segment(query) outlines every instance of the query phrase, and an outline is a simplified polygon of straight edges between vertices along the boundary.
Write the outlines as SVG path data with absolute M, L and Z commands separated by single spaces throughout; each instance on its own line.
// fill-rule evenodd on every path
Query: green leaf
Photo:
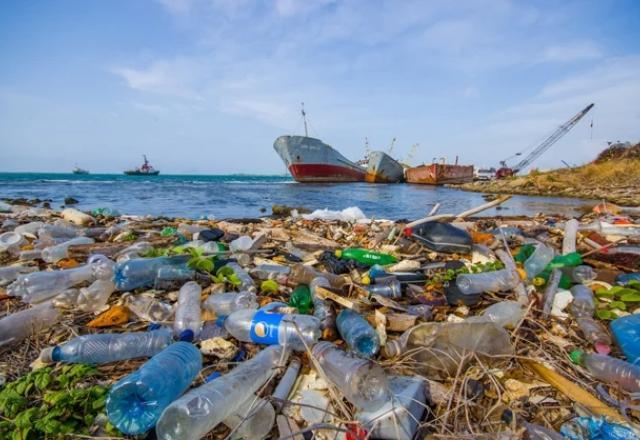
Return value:
M 625 293 L 620 296 L 620 300 L 624 302 L 640 302 L 640 292 L 630 289 L 626 289 L 630 291 L 629 292 Z
M 613 309 L 626 310 L 626 304 L 622 301 L 614 301 L 608 304 L 608 305 L 610 309 Z
M 32 419 L 36 418 L 38 413 L 38 408 L 30 408 L 22 412 L 15 417 L 13 421 L 16 427 L 21 429 L 30 427 L 32 424 Z
M 221 276 L 227 277 L 235 274 L 232 268 L 227 266 L 224 266 L 220 268 L 216 273 L 217 276 Z
M 595 311 L 595 314 L 599 319 L 606 320 L 612 319 L 616 316 L 610 310 L 600 309 L 599 309 Z
M 278 287 L 279 289 L 278 283 L 273 280 L 266 280 L 261 283 L 261 291 L 262 293 L 273 294 L 278 292 Z
M 37 389 L 41 391 L 48 387 L 52 380 L 50 374 L 46 373 L 44 374 L 40 374 L 36 377 L 34 382 Z
M 604 297 L 613 298 L 615 294 L 616 293 L 611 291 L 613 290 L 599 289 L 594 292 L 594 294 L 598 297 Z
M 640 281 L 636 280 L 630 280 L 625 286 L 640 291 Z

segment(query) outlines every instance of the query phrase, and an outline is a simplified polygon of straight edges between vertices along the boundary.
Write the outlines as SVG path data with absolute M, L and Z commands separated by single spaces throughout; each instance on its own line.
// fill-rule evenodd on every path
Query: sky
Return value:
M 534 165 L 544 169 L 588 162 L 612 140 L 640 141 L 640 2 L 633 0 L 522 1 L 496 0 L 429 1 L 419 0 L 114 0 L 104 1 L 68 0 L 0 1 L 0 171 L 68 172 L 76 163 L 95 172 L 118 172 L 139 164 L 146 153 L 152 164 L 166 174 L 283 174 L 286 169 L 273 149 L 273 141 L 282 134 L 303 134 L 300 106 L 304 102 L 311 134 L 329 144 L 354 161 L 363 157 L 366 137 L 372 149 L 388 150 L 393 138 L 397 139 L 391 155 L 416 165 L 440 157 L 481 166 L 497 165 L 499 161 L 535 145 L 591 102 L 596 107 Z M 413 144 L 419 144 L 413 157 L 407 157 Z

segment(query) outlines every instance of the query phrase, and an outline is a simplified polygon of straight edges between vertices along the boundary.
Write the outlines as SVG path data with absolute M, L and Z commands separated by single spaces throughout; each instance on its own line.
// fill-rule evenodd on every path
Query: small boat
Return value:
M 76 165 L 72 171 L 73 174 L 82 175 L 87 175 L 91 173 L 88 170 L 84 169 L 81 168 Z
M 148 176 L 157 176 L 160 172 L 159 170 L 155 170 L 153 166 L 150 165 L 145 154 L 144 156 L 143 154 L 144 162 L 141 166 L 136 168 L 132 170 L 128 170 L 124 171 L 125 175 Z
M 365 181 L 371 183 L 396 183 L 404 181 L 404 170 L 401 164 L 386 153 L 382 151 L 372 151 L 367 158 L 367 163 Z
M 474 165 L 458 165 L 457 156 L 455 164 L 446 164 L 443 157 L 442 163 L 423 164 L 419 166 L 406 169 L 405 173 L 406 181 L 410 183 L 434 185 L 453 184 L 472 182 L 474 177 Z
M 303 107 L 302 112 L 305 129 L 305 136 L 295 136 L 287 135 L 278 137 L 274 143 L 274 148 L 295 180 L 299 182 L 352 182 L 363 181 L 365 176 L 365 169 L 350 161 L 336 150 L 318 139 L 309 137 L 307 128 L 306 115 Z

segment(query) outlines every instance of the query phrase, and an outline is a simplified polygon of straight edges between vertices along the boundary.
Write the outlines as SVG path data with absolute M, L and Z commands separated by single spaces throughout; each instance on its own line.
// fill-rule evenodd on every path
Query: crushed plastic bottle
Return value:
M 574 253 L 576 252 L 576 242 L 577 234 L 579 223 L 576 219 L 569 219 L 565 224 L 564 229 L 564 233 L 562 247 L 562 254 L 564 255 Z
M 173 338 L 171 330 L 167 328 L 145 332 L 138 332 L 94 334 L 85 335 L 76 337 L 60 345 L 43 350 L 41 357 L 42 361 L 55 362 L 93 364 L 103 364 L 112 362 L 153 356 L 163 350 L 173 342 Z
M 92 244 L 95 242 L 93 239 L 86 237 L 77 237 L 70 240 L 64 242 L 60 244 L 43 249 L 41 254 L 43 261 L 50 263 L 54 263 L 65 258 L 68 258 L 68 249 L 70 246 L 77 245 Z
M 554 258 L 554 250 L 548 246 L 542 243 L 539 243 L 529 258 L 525 260 L 523 264 L 529 280 L 531 280 L 543 271 Z
M 350 309 L 343 309 L 338 315 L 336 320 L 338 331 L 349 347 L 352 350 L 360 356 L 368 358 L 376 355 L 380 348 L 380 340 L 378 334 L 368 322 L 362 316 Z
M 583 366 L 597 379 L 610 384 L 618 386 L 622 389 L 631 393 L 636 393 L 640 392 L 640 366 L 615 358 L 606 355 L 585 353 L 579 350 L 575 350 L 570 353 L 571 362 Z
M 201 298 L 202 288 L 195 282 L 191 281 L 183 285 L 179 292 L 177 305 L 175 313 L 174 328 L 174 333 L 180 340 L 187 341 L 192 341 L 199 336 L 202 327 L 201 310 Z
M 288 279 L 289 282 L 295 284 L 310 284 L 313 279 L 319 277 L 323 277 L 328 280 L 332 288 L 340 289 L 343 286 L 349 282 L 348 278 L 336 275 L 326 272 L 320 272 L 309 266 L 299 263 L 292 266 Z
M 253 280 L 247 271 L 242 268 L 239 264 L 234 262 L 230 262 L 225 266 L 231 268 L 239 279 L 241 283 L 239 287 L 242 290 L 253 292 L 256 293 L 257 289 Z
M 488 307 L 479 315 L 473 316 L 465 319 L 465 322 L 492 322 L 501 327 L 511 329 L 515 328 L 524 317 L 526 310 L 520 302 L 512 301 L 500 301 Z
M 640 437 L 630 428 L 620 424 L 608 422 L 605 418 L 591 417 L 577 417 L 561 425 L 560 431 L 564 439 L 569 440 L 640 440 Z
M 17 253 L 20 247 L 25 241 L 22 235 L 15 232 L 7 232 L 0 234 L 0 253 L 5 252 L 13 253 Z
M 291 271 L 291 267 L 273 264 L 261 264 L 256 267 L 250 270 L 250 274 L 257 278 L 259 280 L 275 280 L 281 284 L 286 284 L 289 275 Z
M 186 264 L 188 256 L 180 256 L 152 258 L 132 259 L 120 262 L 115 265 L 114 272 L 114 282 L 118 291 L 129 291 L 137 288 L 146 287 L 150 287 L 155 284 L 159 270 L 164 267 L 173 266 L 178 266 L 183 268 L 187 268 Z
M 320 322 L 320 327 L 325 338 L 330 338 L 335 335 L 336 329 L 336 314 L 335 309 L 331 302 L 318 297 L 316 291 L 318 287 L 330 288 L 331 286 L 328 280 L 324 277 L 317 277 L 312 279 L 309 285 L 314 308 L 313 314 Z
M 320 322 L 316 317 L 307 315 L 273 313 L 267 310 L 261 309 L 257 311 L 250 309 L 242 309 L 231 314 L 225 321 L 225 327 L 230 334 L 239 341 L 270 345 L 285 345 L 297 351 L 305 351 L 307 346 L 313 345 L 321 335 Z
M 242 236 L 229 243 L 229 250 L 233 253 L 242 252 L 246 252 L 250 250 L 254 242 L 253 238 L 246 236 Z
M 55 297 L 53 301 L 57 305 L 67 307 L 75 306 L 80 310 L 86 312 L 95 312 L 99 311 L 105 307 L 112 293 L 115 292 L 115 286 L 111 280 L 95 280 L 90 286 L 77 289 L 70 289 Z
M 360 248 L 348 248 L 341 250 L 336 250 L 335 255 L 339 258 L 349 260 L 354 260 L 362 264 L 368 265 L 372 265 L 376 264 L 381 265 L 389 265 L 397 262 L 397 259 L 391 255 Z
M 313 357 L 329 380 L 344 397 L 361 410 L 373 410 L 382 406 L 389 398 L 389 389 L 386 375 L 381 367 L 369 360 L 358 357 L 354 354 L 345 352 L 330 342 L 322 341 L 315 345 L 312 350 Z
M 136 371 L 124 377 L 114 384 L 108 394 L 106 405 L 107 414 L 110 422 L 121 432 L 131 435 L 139 435 L 145 433 L 154 426 L 165 408 L 188 388 L 202 368 L 202 356 L 195 346 L 185 341 L 172 344 L 145 363 Z
M 486 292 L 503 292 L 513 290 L 520 282 L 520 277 L 516 271 L 505 269 L 495 271 L 469 274 L 459 274 L 456 279 L 456 285 L 461 292 L 466 295 L 471 295 Z
M 127 307 L 137 316 L 145 321 L 154 322 L 167 322 L 173 315 L 173 309 L 171 305 L 160 301 L 148 295 L 140 294 L 142 295 L 129 296 L 126 301 Z
M 38 266 L 12 265 L 13 266 L 0 267 L 0 286 L 4 286 L 16 280 L 18 276 L 29 273 L 32 273 L 38 271 Z
M 298 285 L 292 292 L 290 296 L 289 305 L 296 308 L 300 314 L 308 314 L 312 309 L 313 305 L 312 298 L 309 286 L 304 284 L 302 285 Z
M 392 276 L 391 277 L 383 278 L 380 277 L 376 278 L 376 284 L 374 285 L 367 286 L 366 289 L 370 294 L 375 294 L 394 299 L 398 299 L 402 297 L 402 290 L 400 282 L 396 277 Z
M 610 327 L 616 342 L 630 363 L 640 365 L 640 313 L 636 313 L 634 314 L 618 318 L 614 320 L 610 323 Z
M 574 283 L 587 283 L 594 280 L 597 276 L 597 272 L 590 266 L 584 265 L 578 265 L 580 266 L 560 268 L 564 275 L 567 276 Z
M 245 291 L 238 293 L 234 292 L 216 293 L 212 294 L 204 301 L 203 306 L 206 309 L 213 311 L 218 316 L 227 316 L 238 310 L 245 309 L 257 309 L 258 307 L 257 299 L 255 293 Z
M 11 314 L 0 319 L 0 347 L 16 343 L 36 333 L 52 326 L 61 320 L 62 316 L 59 311 L 55 308 L 51 302 L 46 302 Z
M 168 406 L 162 414 L 156 426 L 157 437 L 161 440 L 194 440 L 202 438 L 208 432 L 237 412 L 268 380 L 275 373 L 274 369 L 285 362 L 289 353 L 283 346 L 272 346 L 264 349 L 252 358 L 242 363 L 227 374 L 191 390 Z

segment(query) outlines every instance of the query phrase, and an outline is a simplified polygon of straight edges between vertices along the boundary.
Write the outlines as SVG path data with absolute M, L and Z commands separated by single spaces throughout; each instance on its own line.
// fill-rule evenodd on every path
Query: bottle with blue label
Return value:
M 172 344 L 145 363 L 135 372 L 124 377 L 114 384 L 109 392 L 106 403 L 107 416 L 112 424 L 121 432 L 130 435 L 139 435 L 145 433 L 153 427 L 166 407 L 177 398 L 185 392 L 202 368 L 202 356 L 200 352 L 193 344 L 186 342 L 179 342 Z
M 239 310 L 231 314 L 225 321 L 225 328 L 235 338 L 241 341 L 269 345 L 285 345 L 297 351 L 305 351 L 307 346 L 313 345 L 321 336 L 320 319 L 309 315 L 276 313 L 275 308 L 282 303 L 271 303 L 266 307 L 258 310 L 248 309 Z
M 610 323 L 610 327 L 616 342 L 630 363 L 640 365 L 640 313 L 636 313 L 616 319 Z
M 380 348 L 380 339 L 374 328 L 360 315 L 356 312 L 350 309 L 343 309 L 338 315 L 336 320 L 339 333 L 345 341 L 351 350 L 361 356 L 369 358 L 377 354 Z
M 173 342 L 173 338 L 171 330 L 167 328 L 161 328 L 157 330 L 146 332 L 134 332 L 103 334 L 91 334 L 76 337 L 60 345 L 42 350 L 41 360 L 48 362 L 81 363 L 86 364 L 103 364 L 118 361 L 152 356 L 160 352 Z

